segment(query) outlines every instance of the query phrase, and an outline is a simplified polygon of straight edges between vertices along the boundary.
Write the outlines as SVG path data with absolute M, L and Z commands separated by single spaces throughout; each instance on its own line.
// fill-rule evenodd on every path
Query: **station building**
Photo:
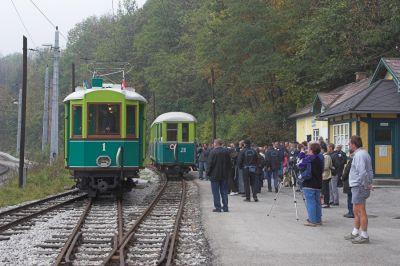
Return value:
M 328 119 L 324 119 L 317 117 L 321 114 L 355 95 L 364 89 L 369 85 L 370 81 L 367 77 L 367 74 L 363 72 L 357 72 L 355 82 L 344 85 L 329 92 L 317 92 L 312 103 L 292 114 L 289 118 L 296 119 L 296 139 L 298 142 L 307 141 L 317 141 L 321 135 L 326 140 L 330 138 Z M 348 146 L 342 138 L 336 138 L 336 143 L 342 144 L 345 148 Z M 345 128 L 340 128 L 339 132 L 345 131 Z
M 356 73 L 356 81 L 338 88 L 326 93 L 317 93 L 312 103 L 289 117 L 296 119 L 296 137 L 299 142 L 306 140 L 316 140 L 318 135 L 322 136 L 330 142 L 335 144 L 341 144 L 346 152 L 348 151 L 348 140 L 353 135 L 360 135 L 363 141 L 363 145 L 368 151 L 371 156 L 376 177 L 400 179 L 400 58 L 382 58 L 379 63 L 372 77 L 368 78 L 365 73 Z

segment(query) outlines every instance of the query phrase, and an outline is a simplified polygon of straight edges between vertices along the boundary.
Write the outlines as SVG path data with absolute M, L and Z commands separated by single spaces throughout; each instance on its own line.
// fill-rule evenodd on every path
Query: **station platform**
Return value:
M 305 206 L 301 193 L 296 193 L 299 222 L 296 218 L 292 188 L 283 188 L 272 211 L 271 215 L 267 216 L 275 197 L 275 192 L 267 192 L 264 186 L 259 197 L 259 202 L 244 202 L 240 195 L 229 196 L 229 212 L 212 213 L 213 204 L 210 181 L 195 180 L 199 187 L 202 221 L 212 254 L 212 265 L 353 265 L 398 265 L 400 260 L 400 247 L 399 243 L 400 231 L 400 187 L 379 187 L 374 190 L 367 202 L 367 212 L 369 216 L 369 226 L 370 244 L 360 245 L 355 245 L 348 241 L 344 240 L 344 235 L 350 233 L 353 227 L 353 219 L 342 217 L 346 212 L 346 195 L 340 192 L 340 206 L 323 209 L 323 225 L 316 227 L 305 227 L 304 223 L 307 217 Z

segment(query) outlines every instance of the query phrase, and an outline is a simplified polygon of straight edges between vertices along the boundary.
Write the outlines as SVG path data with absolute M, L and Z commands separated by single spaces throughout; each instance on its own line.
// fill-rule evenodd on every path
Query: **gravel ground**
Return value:
M 38 250 L 37 245 L 43 244 L 46 239 L 51 239 L 52 235 L 57 235 L 58 231 L 57 229 L 49 229 L 53 227 L 58 227 L 74 216 L 78 219 L 81 212 L 81 208 L 77 207 L 58 214 L 52 212 L 48 213 L 49 216 L 53 214 L 53 217 L 47 220 L 42 217 L 35 218 L 35 225 L 30 230 L 26 230 L 24 233 L 11 236 L 9 240 L 5 241 L 0 241 L 0 265 L 50 265 L 50 262 L 55 258 L 51 256 L 46 256 L 37 252 Z
M 51 212 L 43 216 L 48 216 L 49 219 L 45 219 L 41 216 L 36 219 L 34 225 L 28 230 L 24 230 L 23 234 L 12 235 L 9 240 L 0 241 L 0 265 L 52 265 L 57 255 L 45 255 L 43 252 L 43 248 L 35 247 L 45 244 L 46 240 L 52 240 L 54 235 L 60 234 L 63 230 L 50 228 L 58 228 L 64 224 L 70 224 L 72 219 L 78 220 L 83 208 L 84 207 L 78 207 L 59 211 L 59 213 Z M 158 186 L 158 177 L 152 171 L 145 169 L 140 172 L 141 182 L 147 184 L 141 189 L 134 189 L 132 192 L 125 194 L 124 207 L 140 204 L 145 201 L 150 197 L 151 198 Z M 9 208 L 18 206 L 19 205 L 6 207 L 0 210 L 3 211 Z
M 199 200 L 199 188 L 192 180 L 187 183 L 187 188 L 186 201 L 184 207 L 184 211 L 181 224 L 177 246 L 177 253 L 173 263 L 176 265 L 211 265 L 210 251 L 209 246 L 204 234 L 204 229 L 201 223 L 201 216 Z

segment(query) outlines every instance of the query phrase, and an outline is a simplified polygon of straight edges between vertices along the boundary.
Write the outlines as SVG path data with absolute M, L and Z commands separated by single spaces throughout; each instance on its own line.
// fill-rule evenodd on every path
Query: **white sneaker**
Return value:
M 232 192 L 228 195 L 233 196 L 238 194 L 238 192 Z

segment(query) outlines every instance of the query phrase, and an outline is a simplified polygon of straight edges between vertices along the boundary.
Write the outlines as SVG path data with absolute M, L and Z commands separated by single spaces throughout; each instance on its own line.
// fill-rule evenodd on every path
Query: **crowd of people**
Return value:
M 283 186 L 295 186 L 297 191 L 303 193 L 305 199 L 308 218 L 304 225 L 314 227 L 322 225 L 322 208 L 331 208 L 331 206 L 339 206 L 339 187 L 343 187 L 343 192 L 347 195 L 346 199 L 348 212 L 343 217 L 354 218 L 354 227 L 352 233 L 344 237 L 356 244 L 369 243 L 369 237 L 367 233 L 368 219 L 365 208 L 365 203 L 372 187 L 373 172 L 370 155 L 362 147 L 362 139 L 358 136 L 352 136 L 349 142 L 349 156 L 343 151 L 341 145 L 327 144 L 322 137 L 316 142 L 291 143 L 287 142 L 276 142 L 262 147 L 252 144 L 249 140 L 245 140 L 225 146 L 220 139 L 216 139 L 212 144 L 203 144 L 197 148 L 197 162 L 199 179 L 211 181 L 211 187 L 214 203 L 213 212 L 229 212 L 228 201 L 228 195 L 232 196 L 241 195 L 248 202 L 258 202 L 258 195 L 266 182 L 268 192 L 278 193 Z

